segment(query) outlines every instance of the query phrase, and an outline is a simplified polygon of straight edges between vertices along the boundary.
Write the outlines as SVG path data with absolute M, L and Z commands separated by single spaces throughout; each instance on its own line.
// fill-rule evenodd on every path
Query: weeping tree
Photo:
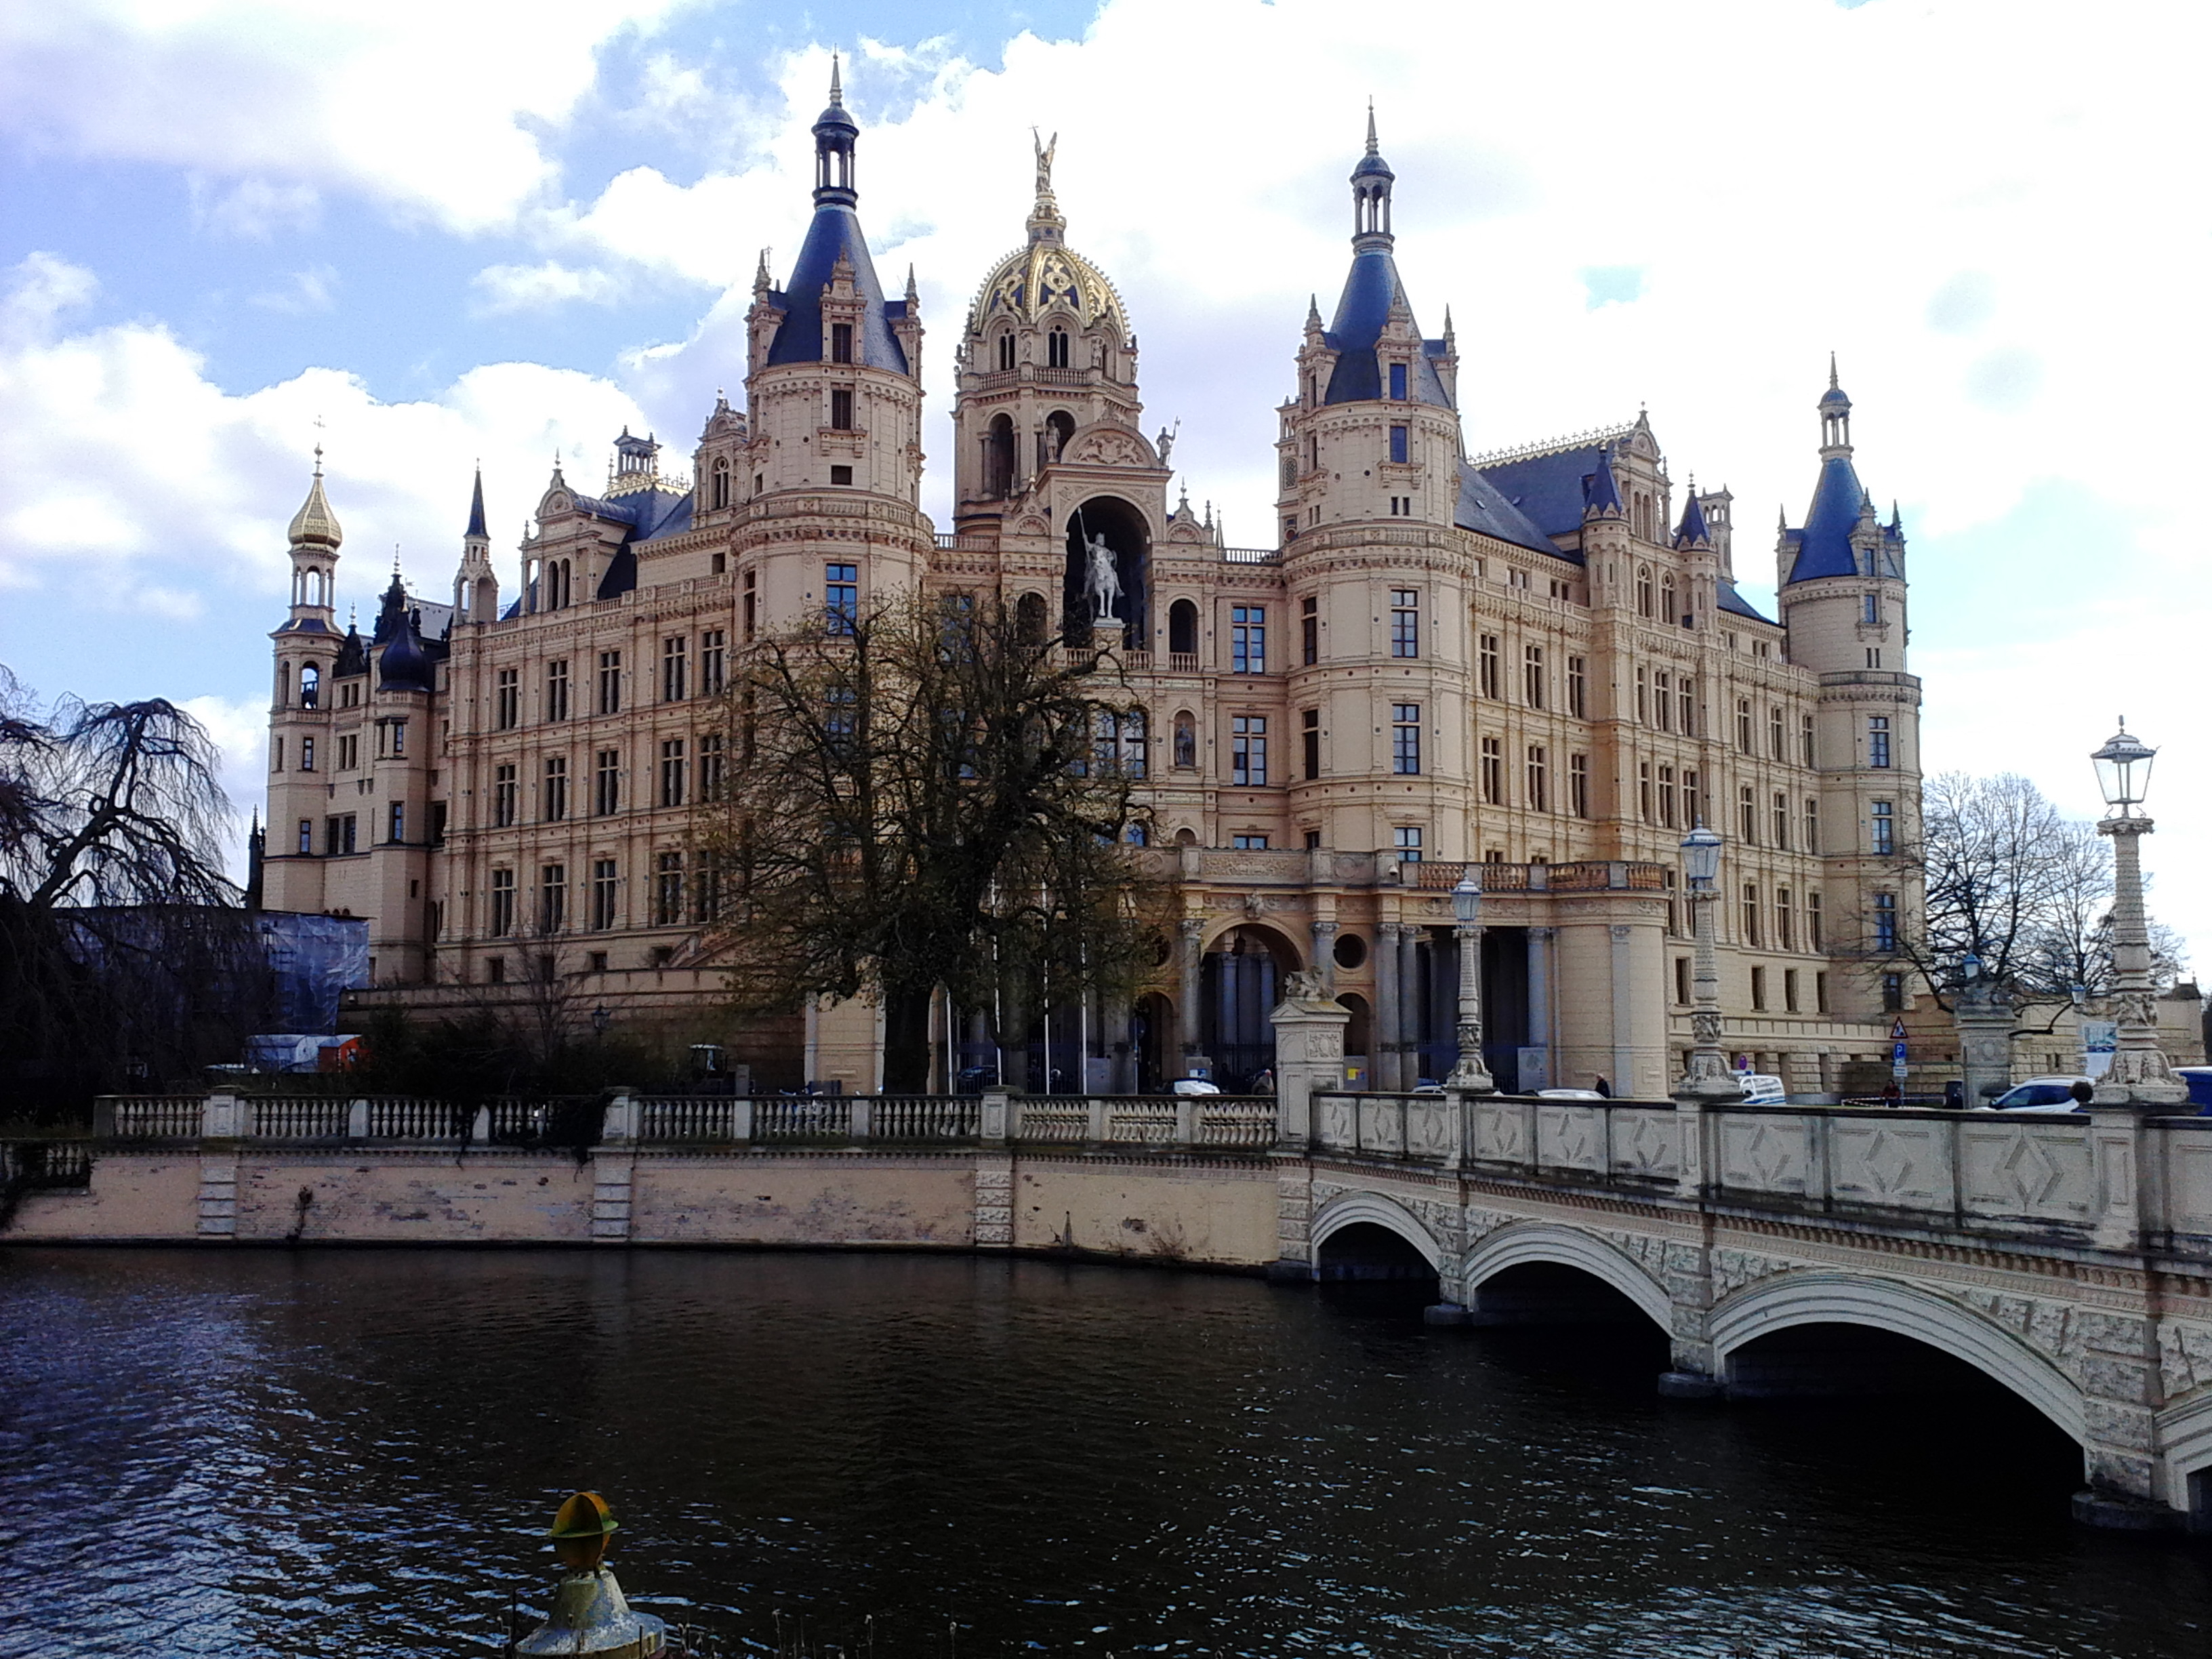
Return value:
M 2108 921 L 2113 884 L 2111 845 L 2092 823 L 2067 818 L 2026 778 L 2011 773 L 1984 777 L 1949 771 L 1928 779 L 1923 790 L 1923 841 L 1904 852 L 1925 872 L 1927 918 L 1919 935 L 1901 939 L 1900 946 L 1939 997 L 1956 985 L 1961 960 L 1971 952 L 1981 960 L 1984 974 L 2021 1006 L 2048 1005 L 2055 1019 L 2078 988 L 2094 999 L 2109 988 L 2112 969 Z M 2154 969 L 2160 989 L 2169 988 L 2181 969 L 2181 942 L 2169 927 L 2153 922 Z
M 52 1111 L 81 1104 L 93 1091 L 145 1076 L 180 1076 L 210 1058 L 233 1059 L 270 994 L 267 973 L 240 891 L 223 872 L 222 842 L 231 810 L 216 781 L 219 757 L 204 728 L 167 700 L 89 704 L 66 698 L 45 713 L 15 678 L 0 667 L 0 1077 L 18 1103 Z
M 873 998 L 884 1009 L 885 1086 L 906 1091 L 928 1086 L 931 1006 L 941 989 L 957 1007 L 985 1011 L 1000 1046 L 1022 1035 L 1049 1001 L 1125 990 L 1153 960 L 1168 891 L 1146 878 L 1130 833 L 1150 820 L 1134 798 L 1147 734 L 1109 653 L 1071 648 L 1003 602 L 903 599 L 858 615 L 834 611 L 757 647 L 725 696 L 724 766 L 701 828 L 700 903 L 741 1007 L 781 1012 L 811 996 Z

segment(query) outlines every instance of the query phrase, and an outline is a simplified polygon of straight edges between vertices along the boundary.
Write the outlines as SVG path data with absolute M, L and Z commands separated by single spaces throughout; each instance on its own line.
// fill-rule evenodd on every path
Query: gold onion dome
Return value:
M 313 480 L 307 497 L 291 521 L 288 532 L 289 542 L 295 545 L 318 544 L 335 549 L 343 542 L 342 530 L 325 495 L 321 463 L 321 449 L 317 446 Z
M 981 333 L 997 319 L 1036 325 L 1056 311 L 1072 313 L 1080 329 L 1105 325 L 1119 338 L 1127 336 L 1126 312 L 1113 283 L 1089 261 L 1064 244 L 1065 219 L 1058 209 L 1049 182 L 1053 146 L 1039 146 L 1037 152 L 1036 200 L 1027 222 L 1028 242 L 998 261 L 981 287 L 972 313 L 971 332 Z

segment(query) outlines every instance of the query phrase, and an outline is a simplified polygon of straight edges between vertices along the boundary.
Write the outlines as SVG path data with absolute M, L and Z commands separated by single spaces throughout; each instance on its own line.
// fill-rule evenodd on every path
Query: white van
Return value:
M 1744 1103 L 1753 1104 L 1778 1104 L 1784 1102 L 1787 1091 L 1783 1079 L 1778 1075 L 1741 1072 L 1736 1075 L 1743 1091 Z

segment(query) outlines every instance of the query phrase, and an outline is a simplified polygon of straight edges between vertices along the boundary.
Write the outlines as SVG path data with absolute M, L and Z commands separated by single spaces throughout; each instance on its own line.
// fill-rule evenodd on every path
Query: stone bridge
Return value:
M 1285 1036 L 1278 1097 L 653 1098 L 618 1091 L 602 1102 L 495 1102 L 466 1121 L 438 1101 L 220 1095 L 107 1101 L 90 1139 L 0 1145 L 0 1242 L 655 1245 L 1030 1250 L 1262 1270 L 1279 1282 L 1376 1274 L 1435 1279 L 1437 1324 L 1648 1319 L 1672 1351 L 1661 1390 L 1682 1398 L 1927 1391 L 1972 1368 L 2027 1401 L 2081 1446 L 2087 1480 L 2075 1512 L 2099 1524 L 2212 1528 L 2212 1120 L 2110 1111 L 2056 1116 L 1317 1091 L 1293 1032 Z

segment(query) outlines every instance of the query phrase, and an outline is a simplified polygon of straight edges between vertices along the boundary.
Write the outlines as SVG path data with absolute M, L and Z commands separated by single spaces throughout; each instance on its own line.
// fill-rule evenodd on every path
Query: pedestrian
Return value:
M 2094 1085 L 2086 1079 L 2076 1079 L 2071 1085 L 2069 1091 L 2077 1109 L 2085 1109 L 2093 1102 L 2094 1092 Z
M 1272 1067 L 1263 1067 L 1254 1078 L 1250 1085 L 1251 1092 L 1255 1095 L 1272 1096 L 1275 1091 L 1275 1081 Z
M 1596 1094 L 1601 1097 L 1611 1098 L 1611 1091 L 1608 1082 L 1605 1076 L 1601 1074 L 1596 1077 L 1594 1087 Z
M 1963 1080 L 1952 1079 L 1945 1084 L 1944 1102 L 1946 1108 L 1960 1109 L 1965 1105 Z
M 1893 1079 L 1886 1084 L 1882 1095 L 1883 1102 L 1886 1107 L 1895 1108 L 1901 1104 L 1902 1092 L 1899 1084 Z

